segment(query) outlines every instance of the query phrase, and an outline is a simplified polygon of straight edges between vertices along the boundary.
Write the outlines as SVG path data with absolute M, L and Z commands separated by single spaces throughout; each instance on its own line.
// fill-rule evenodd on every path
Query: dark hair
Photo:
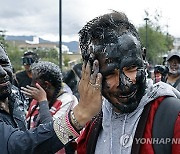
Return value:
M 61 89 L 62 85 L 62 74 L 60 69 L 59 66 L 51 62 L 44 61 L 40 61 L 37 63 L 33 63 L 31 66 L 32 73 L 36 73 L 40 80 L 41 78 L 42 80 L 50 82 L 55 88 L 55 91 L 52 102 L 53 102 L 55 98 L 56 99 L 58 94 Z
M 93 44 L 100 44 L 104 46 L 111 43 L 117 43 L 117 38 L 125 33 L 129 32 L 139 40 L 140 40 L 140 38 L 134 25 L 130 23 L 127 17 L 124 13 L 115 11 L 113 9 L 112 13 L 109 13 L 95 18 L 87 23 L 79 32 L 80 39 L 79 37 L 80 47 L 81 51 L 83 60 L 88 60 L 90 55 L 89 48 L 90 43 L 93 42 Z
M 163 75 L 167 75 L 169 71 L 168 69 L 169 68 L 163 65 L 156 65 L 154 68 L 154 73 L 161 73 Z
M 166 82 L 167 80 L 167 75 L 169 72 L 169 70 L 167 66 L 161 65 L 156 65 L 154 68 L 154 74 L 159 73 L 162 75 L 161 80 L 161 81 Z M 155 78 L 155 80 L 156 80 L 156 79 Z

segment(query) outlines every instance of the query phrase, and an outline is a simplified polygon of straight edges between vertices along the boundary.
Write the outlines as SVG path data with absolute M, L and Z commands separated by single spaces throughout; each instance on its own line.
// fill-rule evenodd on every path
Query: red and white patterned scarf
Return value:
M 39 107 L 38 103 L 34 98 L 30 104 L 30 106 L 27 114 L 26 119 L 29 125 L 28 124 L 29 128 L 33 128 L 37 126 L 39 121 L 38 115 L 39 113 Z M 51 110 L 49 110 L 52 116 L 61 108 L 62 102 L 60 100 L 56 100 L 52 107 L 49 109 Z

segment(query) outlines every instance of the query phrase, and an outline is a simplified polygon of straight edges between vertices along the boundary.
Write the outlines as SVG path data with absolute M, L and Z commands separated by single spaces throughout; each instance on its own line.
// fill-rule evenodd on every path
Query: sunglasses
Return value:
M 31 65 L 33 62 L 34 64 L 34 62 L 33 58 L 29 57 L 23 57 L 22 59 L 23 65 Z

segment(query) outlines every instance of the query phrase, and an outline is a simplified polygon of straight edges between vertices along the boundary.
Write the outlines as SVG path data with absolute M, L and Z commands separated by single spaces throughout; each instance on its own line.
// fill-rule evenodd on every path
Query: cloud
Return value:
M 87 22 L 95 17 L 103 14 L 111 9 L 125 12 L 129 18 L 131 22 L 137 26 L 145 24 L 144 18 L 145 16 L 144 10 L 149 10 L 150 13 L 154 13 L 157 8 L 160 12 L 161 11 L 164 19 L 163 24 L 166 25 L 168 24 L 168 29 L 169 33 L 177 37 L 180 37 L 180 33 L 179 26 L 180 28 L 179 11 L 179 0 L 170 1 L 166 0 L 138 0 L 134 1 L 130 0 L 110 0 L 112 1 L 104 0 L 61 0 L 62 6 L 61 5 L 62 19 L 62 36 L 63 40 L 69 41 L 74 39 L 78 41 L 78 32 Z M 0 19 L 0 30 L 6 30 L 7 34 L 20 35 L 36 35 L 50 40 L 59 40 L 59 0 L 40 0 L 36 1 L 28 0 L 1 0 Z
M 58 35 L 59 27 L 59 2 L 56 0 L 50 1 L 52 0 L 40 0 L 36 1 L 28 0 L 16 0 L 10 1 L 12 0 L 1 1 L 0 18 L 0 29 L 2 30 L 6 30 L 8 34 L 23 35 L 27 35 L 25 34 L 32 35 L 41 35 L 48 34 Z

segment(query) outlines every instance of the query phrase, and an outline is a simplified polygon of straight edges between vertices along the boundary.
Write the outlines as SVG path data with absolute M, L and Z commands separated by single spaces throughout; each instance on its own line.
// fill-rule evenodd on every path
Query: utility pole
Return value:
M 144 18 L 144 19 L 146 23 L 146 51 L 148 47 L 148 38 L 147 27 L 147 23 L 149 19 L 150 18 L 145 17 L 147 18 Z
M 62 72 L 62 2 L 63 1 L 59 0 L 59 66 Z

